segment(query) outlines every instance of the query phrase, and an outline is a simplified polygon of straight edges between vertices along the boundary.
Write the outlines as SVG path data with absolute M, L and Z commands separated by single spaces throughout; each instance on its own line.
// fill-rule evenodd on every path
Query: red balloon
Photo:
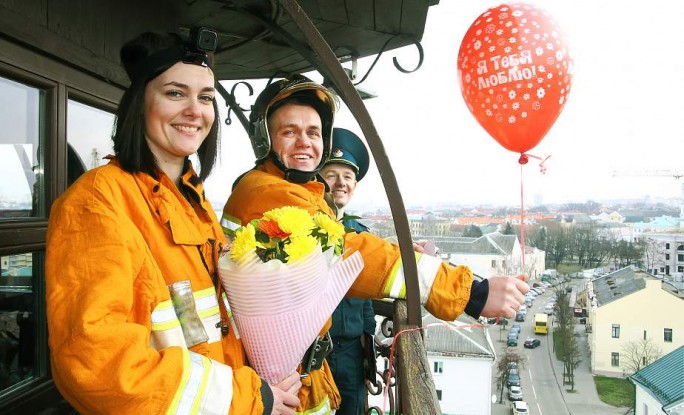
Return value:
M 566 103 L 571 86 L 572 76 L 572 61 L 568 53 L 568 49 L 556 24 L 548 14 L 536 6 L 523 3 L 511 3 L 488 9 L 476 19 L 464 36 L 458 55 L 458 74 L 463 97 L 470 111 L 483 128 L 506 149 L 516 152 L 523 153 L 536 146 L 551 128 Z

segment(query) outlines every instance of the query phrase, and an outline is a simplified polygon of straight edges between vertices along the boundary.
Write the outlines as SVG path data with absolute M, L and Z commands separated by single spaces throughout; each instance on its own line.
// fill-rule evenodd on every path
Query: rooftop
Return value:
M 675 406 L 684 405 L 684 345 L 680 347 L 638 371 L 633 375 L 629 377 L 632 382 L 641 386 L 649 391 L 663 406 L 664 410 L 672 409 Z

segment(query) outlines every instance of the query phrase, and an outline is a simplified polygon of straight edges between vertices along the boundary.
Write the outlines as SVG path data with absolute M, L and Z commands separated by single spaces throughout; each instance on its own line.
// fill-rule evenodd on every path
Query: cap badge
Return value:
M 334 158 L 339 158 L 343 156 L 343 152 L 339 149 L 335 149 L 332 154 Z

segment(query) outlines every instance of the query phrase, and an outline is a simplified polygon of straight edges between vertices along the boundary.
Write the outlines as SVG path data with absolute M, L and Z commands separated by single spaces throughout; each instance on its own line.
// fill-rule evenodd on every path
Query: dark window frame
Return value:
M 7 389 L 0 391 L 0 412 L 19 410 L 24 413 L 36 413 L 44 409 L 46 404 L 62 401 L 53 384 L 50 369 L 47 326 L 45 307 L 45 271 L 44 267 L 46 235 L 50 208 L 55 199 L 66 189 L 67 178 L 66 165 L 67 154 L 66 123 L 66 108 L 69 99 L 109 112 L 114 112 L 123 91 L 120 87 L 74 68 L 62 62 L 39 53 L 20 44 L 0 37 L 0 77 L 42 90 L 44 94 L 44 113 L 41 119 L 41 140 L 44 181 L 37 196 L 41 206 L 40 217 L 7 218 L 0 220 L 0 255 L 4 256 L 25 253 L 34 253 L 32 279 L 36 319 L 34 370 L 32 378 L 22 381 Z

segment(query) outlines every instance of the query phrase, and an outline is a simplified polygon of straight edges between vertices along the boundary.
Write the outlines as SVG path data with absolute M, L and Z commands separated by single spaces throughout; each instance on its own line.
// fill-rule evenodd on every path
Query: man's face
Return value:
M 335 203 L 338 208 L 343 208 L 350 202 L 357 184 L 355 171 L 350 166 L 336 163 L 330 163 L 323 167 L 321 174 L 330 188 Z
M 319 113 L 310 106 L 295 104 L 285 104 L 270 115 L 268 124 L 269 132 L 272 142 L 272 151 L 278 155 L 285 167 L 302 171 L 313 171 L 320 165 L 323 150 L 322 125 Z

